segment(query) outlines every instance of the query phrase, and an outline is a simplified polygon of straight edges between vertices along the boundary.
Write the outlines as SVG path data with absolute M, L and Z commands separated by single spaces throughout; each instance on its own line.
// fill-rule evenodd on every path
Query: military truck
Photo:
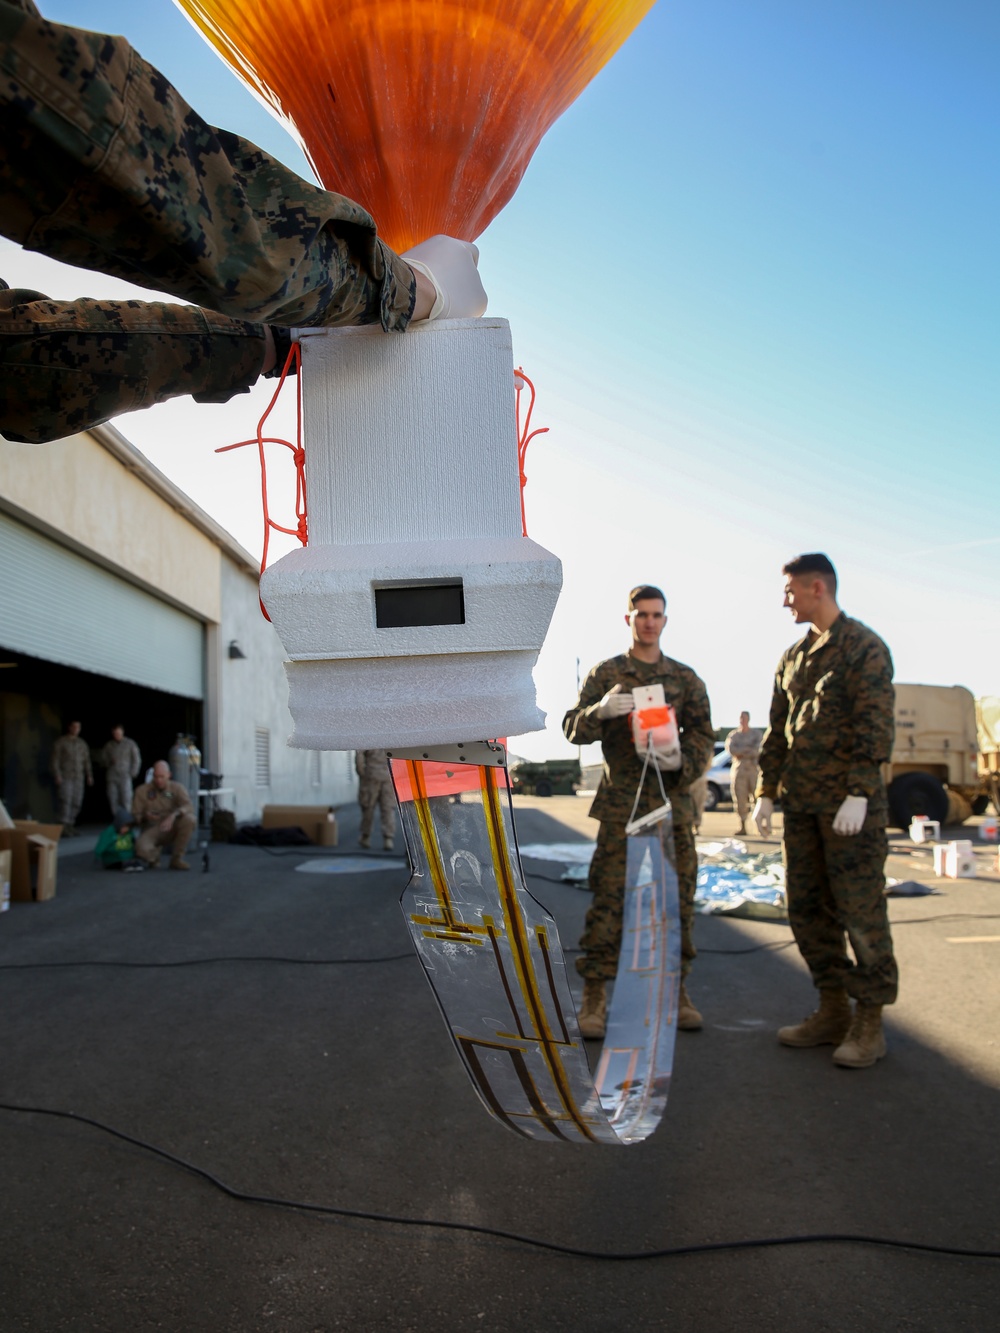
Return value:
M 578 759 L 562 759 L 539 762 L 521 760 L 512 764 L 510 772 L 512 789 L 515 794 L 549 797 L 556 795 L 573 795 L 582 780 L 581 766 Z
M 895 743 L 889 764 L 884 766 L 892 823 L 906 830 L 915 815 L 923 815 L 944 825 L 961 823 L 972 815 L 984 813 L 993 794 L 1000 796 L 1000 782 L 995 793 L 991 786 L 990 763 L 997 772 L 1000 735 L 991 737 L 977 726 L 977 702 L 965 687 L 896 683 Z

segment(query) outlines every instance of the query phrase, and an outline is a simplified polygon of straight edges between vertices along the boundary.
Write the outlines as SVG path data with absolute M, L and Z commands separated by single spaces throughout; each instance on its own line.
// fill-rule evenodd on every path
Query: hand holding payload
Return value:
M 632 694 L 634 704 L 630 719 L 631 728 L 637 753 L 642 758 L 648 756 L 660 771 L 675 771 L 681 768 L 682 758 L 675 709 L 666 703 L 662 684 L 657 684 L 633 689 Z
M 596 709 L 597 717 L 602 721 L 625 716 L 631 713 L 635 706 L 631 691 L 626 690 L 620 685 L 616 685 L 607 692 L 600 701 Z
M 486 314 L 487 296 L 478 273 L 479 249 L 473 243 L 442 235 L 436 235 L 420 243 L 400 256 L 416 271 L 428 279 L 434 290 L 434 299 L 426 318 L 430 320 L 453 318 L 477 318 Z M 419 296 L 414 318 L 421 319 Z

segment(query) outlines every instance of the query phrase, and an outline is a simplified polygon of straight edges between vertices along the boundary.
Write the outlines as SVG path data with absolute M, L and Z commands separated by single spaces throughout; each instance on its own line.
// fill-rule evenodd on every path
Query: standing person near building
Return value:
M 111 728 L 111 739 L 105 743 L 100 753 L 100 760 L 106 770 L 106 787 L 108 800 L 113 818 L 120 810 L 131 810 L 133 796 L 133 783 L 141 768 L 141 755 L 136 742 L 125 736 L 123 724 L 117 723 Z
M 894 735 L 893 663 L 885 643 L 863 624 L 844 615 L 837 603 L 837 579 L 833 565 L 824 554 L 805 554 L 785 565 L 784 601 L 797 624 L 810 625 L 807 634 L 784 653 L 776 671 L 768 728 L 762 744 L 755 821 L 762 837 L 770 837 L 775 799 L 781 794 L 788 911 L 793 934 L 819 993 L 819 1008 L 801 1023 L 779 1029 L 778 1040 L 794 1048 L 834 1044 L 833 1061 L 841 1066 L 861 1068 L 874 1064 L 886 1051 L 881 1019 L 882 1008 L 896 999 L 898 979 L 884 895 L 885 881 L 887 798 L 880 766 L 889 759 Z M 851 962 L 845 944 L 845 932 L 855 956 Z
M 164 847 L 171 851 L 170 869 L 185 872 L 191 868 L 183 858 L 196 827 L 196 820 L 188 791 L 183 785 L 171 779 L 170 765 L 162 759 L 154 764 L 152 780 L 141 785 L 134 794 L 132 812 L 137 832 L 135 852 L 137 857 L 150 869 L 157 869 Z
M 760 731 L 749 726 L 750 715 L 747 710 L 740 713 L 739 727 L 728 734 L 725 744 L 726 750 L 732 758 L 730 785 L 733 805 L 738 814 L 739 825 L 734 834 L 739 835 L 746 833 L 746 821 L 749 816 L 759 774 L 758 762 L 762 736 Z
M 59 737 L 53 748 L 51 763 L 52 771 L 57 790 L 58 813 L 56 821 L 62 824 L 64 836 L 74 836 L 77 831 L 75 824 L 83 802 L 85 786 L 93 786 L 93 777 L 89 747 L 80 735 L 81 723 L 76 720 L 69 723 L 65 734 Z
M 687 994 L 686 979 L 696 953 L 692 938 L 697 868 L 693 804 L 688 788 L 706 769 L 715 745 L 706 686 L 691 668 L 662 655 L 659 640 L 667 621 L 665 594 L 653 585 L 640 585 L 629 592 L 625 619 L 632 637 L 628 652 L 600 663 L 587 676 L 575 706 L 563 718 L 563 733 L 574 746 L 600 741 L 604 758 L 603 776 L 589 814 L 600 822 L 589 879 L 593 899 L 586 920 L 577 967 L 584 979 L 584 995 L 579 1017 L 581 1033 L 586 1037 L 604 1037 L 606 1014 L 606 982 L 616 976 L 621 939 L 627 854 L 627 826 L 642 776 L 643 762 L 637 754 L 628 716 L 633 709 L 632 689 L 657 683 L 663 686 L 666 703 L 675 709 L 681 750 L 657 764 L 673 809 L 673 829 L 680 904 L 682 970 L 677 1027 L 686 1030 L 700 1029 L 703 1019 Z M 648 772 L 635 815 L 640 816 L 660 805 L 659 783 Z
M 396 806 L 387 750 L 382 749 L 358 750 L 355 755 L 355 766 L 359 781 L 358 799 L 361 810 L 359 845 L 363 848 L 370 847 L 375 808 L 379 807 L 384 850 L 392 850 L 394 845 Z

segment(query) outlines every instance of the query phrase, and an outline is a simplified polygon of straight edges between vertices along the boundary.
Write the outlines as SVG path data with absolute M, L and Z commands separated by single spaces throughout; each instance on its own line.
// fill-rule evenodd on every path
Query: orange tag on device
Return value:
M 675 709 L 665 701 L 663 685 L 656 683 L 632 690 L 635 708 L 630 717 L 633 738 L 637 752 L 642 756 L 650 749 L 664 752 L 680 748 Z

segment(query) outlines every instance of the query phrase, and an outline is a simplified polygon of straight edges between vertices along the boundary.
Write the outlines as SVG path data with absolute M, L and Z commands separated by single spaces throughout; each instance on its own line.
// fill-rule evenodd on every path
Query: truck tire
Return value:
M 981 815 L 985 813 L 989 805 L 990 798 L 984 794 L 980 794 L 972 803 L 972 809 L 973 815 Z
M 914 815 L 923 815 L 945 826 L 949 805 L 948 794 L 941 782 L 931 774 L 919 772 L 903 773 L 891 782 L 888 789 L 888 797 L 893 823 L 904 831 L 908 829 Z
M 535 785 L 535 796 L 545 798 L 551 797 L 553 793 L 552 784 L 548 779 L 542 778 L 537 781 Z
M 721 797 L 721 793 L 719 788 L 716 784 L 709 782 L 707 786 L 704 808 L 706 812 L 712 812 L 718 807 Z

